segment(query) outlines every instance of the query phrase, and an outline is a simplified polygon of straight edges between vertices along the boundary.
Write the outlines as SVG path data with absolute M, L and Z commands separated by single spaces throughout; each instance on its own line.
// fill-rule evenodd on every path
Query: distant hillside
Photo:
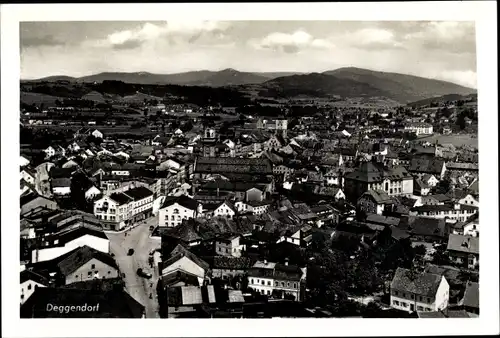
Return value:
M 39 106 L 39 105 L 43 104 L 46 106 L 54 106 L 56 101 L 57 100 L 61 100 L 61 97 L 54 96 L 41 93 L 26 92 L 22 91 L 21 90 L 20 97 L 20 102 L 26 104 L 30 105 L 34 104 Z
M 126 83 L 141 84 L 170 84 L 200 86 L 209 86 L 218 87 L 234 85 L 259 84 L 271 79 L 282 76 L 286 76 L 296 74 L 291 72 L 261 73 L 242 72 L 232 69 L 227 69 L 219 71 L 210 71 L 206 70 L 169 74 L 155 74 L 147 72 L 107 72 L 76 78 L 61 76 L 53 76 L 35 80 L 24 80 L 21 82 L 55 82 L 61 80 L 66 80 L 71 82 L 88 83 L 108 81 L 122 81 Z
M 54 75 L 56 76 L 51 76 L 33 80 L 21 80 L 21 82 L 52 82 L 63 81 L 74 82 L 78 79 L 73 77 L 62 75 Z
M 253 74 L 271 79 L 282 77 L 296 75 L 300 75 L 305 73 L 299 72 L 253 72 Z
M 468 101 L 477 102 L 477 94 L 464 95 L 454 94 L 448 94 L 441 96 L 428 98 L 421 100 L 412 102 L 407 104 L 409 106 L 416 107 L 427 106 L 435 103 L 439 104 L 440 103 L 450 102 L 463 100 L 464 101 Z
M 389 94 L 385 90 L 371 86 L 370 84 L 353 80 L 337 78 L 338 77 L 317 73 L 313 73 L 302 75 L 295 75 L 277 78 L 266 82 L 262 85 L 262 89 L 259 94 L 263 96 L 288 97 L 299 96 L 301 95 L 315 97 L 327 97 L 331 96 L 352 97 L 385 97 Z
M 262 83 L 268 80 L 270 78 L 246 72 L 242 72 L 232 69 L 226 69 L 221 71 L 213 73 L 212 75 L 202 80 L 191 82 L 190 85 L 199 85 L 217 87 L 227 86 L 234 85 L 255 84 Z
M 326 72 L 322 74 L 331 75 L 343 79 L 353 80 L 369 84 L 373 87 L 389 92 L 390 98 L 402 103 L 406 103 L 435 96 L 439 96 L 449 94 L 455 94 L 466 95 L 477 92 L 476 90 L 445 81 L 431 79 L 409 75 L 385 72 L 380 72 L 352 67 L 348 67 Z

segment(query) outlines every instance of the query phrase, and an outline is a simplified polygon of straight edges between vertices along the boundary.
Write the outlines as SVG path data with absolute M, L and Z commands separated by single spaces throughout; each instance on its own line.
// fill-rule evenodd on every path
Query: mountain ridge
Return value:
M 217 71 L 204 70 L 170 74 L 157 74 L 146 72 L 105 72 L 77 78 L 59 75 L 25 82 L 38 82 L 63 80 L 76 83 L 89 82 L 102 82 L 106 80 L 112 80 L 141 85 L 171 85 L 221 87 L 231 87 L 235 89 L 244 91 L 246 84 L 254 87 L 260 96 L 290 98 L 299 96 L 320 97 L 340 97 L 344 98 L 363 97 L 376 97 L 387 98 L 405 104 L 424 99 L 451 94 L 466 95 L 477 93 L 476 89 L 445 81 L 398 73 L 377 71 L 353 67 L 344 67 L 329 71 L 306 73 L 280 72 L 243 72 L 230 68 Z

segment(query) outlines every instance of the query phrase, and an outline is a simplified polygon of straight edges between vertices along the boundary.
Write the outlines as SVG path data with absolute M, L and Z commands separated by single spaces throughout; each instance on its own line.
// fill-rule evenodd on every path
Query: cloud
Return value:
M 20 44 L 22 48 L 36 47 L 45 46 L 58 46 L 66 44 L 62 41 L 57 40 L 53 35 L 45 35 L 37 37 L 38 36 L 24 37 L 21 33 L 20 40 Z
M 160 24 L 146 23 L 134 29 L 118 31 L 108 35 L 105 40 L 112 48 L 125 49 L 136 48 L 140 46 L 144 43 L 150 42 L 165 38 L 169 39 L 172 44 L 176 44 L 180 38 L 190 43 L 194 43 L 206 33 L 215 33 L 220 34 L 229 27 L 229 22 L 209 21 L 169 21 Z
M 398 40 L 392 30 L 379 28 L 366 28 L 360 29 L 354 32 L 346 34 L 340 38 L 343 41 L 347 44 L 352 46 L 356 48 L 372 50 L 397 49 L 401 49 L 404 48 L 402 43 Z
M 464 86 L 473 88 L 477 88 L 477 72 L 470 70 L 450 70 L 448 71 L 444 71 L 440 73 L 438 77 L 451 82 L 459 84 Z
M 287 33 L 275 32 L 270 34 L 259 40 L 252 40 L 248 43 L 256 49 L 269 49 L 281 51 L 288 53 L 296 53 L 304 49 L 312 48 L 319 49 L 325 49 L 332 48 L 333 44 L 326 40 L 322 39 L 316 39 L 311 35 L 303 30 L 298 30 L 292 33 Z
M 435 21 L 429 22 L 419 31 L 409 33 L 404 36 L 404 40 L 409 44 L 429 50 L 440 50 L 452 53 L 475 53 L 476 44 L 475 31 L 475 24 L 472 22 L 454 22 L 442 21 L 438 22 Z

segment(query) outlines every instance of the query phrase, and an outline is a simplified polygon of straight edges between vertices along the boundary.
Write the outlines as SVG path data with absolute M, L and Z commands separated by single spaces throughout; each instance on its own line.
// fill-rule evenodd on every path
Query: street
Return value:
M 146 318 L 159 318 L 156 291 L 156 285 L 158 278 L 157 263 L 151 268 L 148 261 L 150 252 L 160 247 L 161 243 L 160 239 L 155 239 L 150 237 L 149 226 L 157 224 L 157 217 L 152 217 L 135 226 L 134 228 L 120 232 L 107 231 L 106 234 L 110 241 L 110 253 L 113 253 L 121 272 L 125 275 L 124 279 L 127 292 L 146 308 Z M 152 278 L 148 279 L 137 275 L 137 268 L 143 268 L 144 271 L 152 273 Z M 127 255 L 130 248 L 134 248 L 135 252 L 131 256 Z M 152 299 L 149 298 L 150 294 L 152 294 Z

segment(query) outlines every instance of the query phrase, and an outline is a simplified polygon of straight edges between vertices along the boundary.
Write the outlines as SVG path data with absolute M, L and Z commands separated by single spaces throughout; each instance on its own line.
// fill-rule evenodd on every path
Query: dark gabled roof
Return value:
M 391 168 L 384 167 L 378 163 L 370 162 L 363 162 L 356 170 L 345 175 L 346 180 L 347 179 L 369 183 L 382 182 L 386 178 L 393 180 L 407 178 L 412 176 L 407 172 L 405 168 L 399 166 Z
M 375 214 L 368 214 L 366 220 L 367 224 L 368 223 L 380 224 L 390 226 L 395 226 L 399 225 L 400 221 L 400 219 L 395 217 L 386 216 Z
M 70 187 L 71 183 L 71 179 L 69 178 L 54 178 L 51 183 L 52 187 Z
M 185 271 L 177 270 L 162 276 L 161 277 L 161 282 L 163 287 L 168 287 L 177 283 L 182 282 L 186 285 L 197 286 L 199 286 L 199 281 L 197 276 L 193 274 L 189 273 Z
M 179 239 L 187 243 L 192 242 L 198 241 L 203 238 L 198 234 L 196 221 L 192 219 L 184 220 L 181 224 L 176 227 L 166 230 L 165 235 L 175 238 Z
M 293 265 L 287 265 L 279 263 L 266 262 L 262 262 L 258 261 L 250 268 L 248 272 L 248 276 L 252 277 L 275 278 L 273 279 L 296 281 L 300 281 L 303 273 L 299 266 Z
M 447 250 L 458 251 L 458 252 L 469 253 L 479 255 L 479 238 L 477 237 L 467 236 L 454 234 L 450 234 L 448 240 Z
M 126 292 L 122 290 L 105 291 L 59 288 L 42 287 L 35 290 L 35 291 L 21 307 L 21 318 L 141 318 L 145 311 L 145 307 L 139 303 Z M 47 311 L 47 304 L 51 304 L 57 306 L 64 306 L 83 305 L 94 306 L 99 304 L 99 308 L 94 311 L 70 311 L 67 313 L 64 311 Z
M 119 269 L 114 259 L 109 255 L 100 251 L 94 249 L 85 245 L 81 247 L 74 249 L 70 255 L 58 263 L 59 271 L 65 276 L 70 274 L 92 259 L 96 259 L 114 268 Z
M 148 197 L 153 196 L 153 192 L 149 189 L 145 187 L 142 186 L 134 188 L 125 191 L 122 193 L 128 196 L 135 201 L 143 199 Z
M 209 270 L 209 264 L 191 252 L 182 245 L 180 244 L 179 244 L 171 251 L 170 256 L 162 265 L 163 267 L 167 267 L 174 263 L 183 257 L 186 257 L 205 270 Z
M 381 190 L 370 190 L 366 192 L 359 198 L 370 198 L 375 202 L 378 204 L 392 204 L 394 203 L 392 199 L 385 191 Z
M 212 269 L 218 269 L 241 270 L 246 270 L 251 267 L 253 263 L 251 259 L 246 257 L 242 257 L 220 256 L 213 256 L 210 261 L 210 265 Z
M 272 163 L 269 159 L 243 158 L 221 157 L 198 157 L 195 162 L 194 172 L 201 173 L 244 173 L 267 174 L 272 175 Z
M 469 281 L 467 283 L 463 299 L 462 298 L 461 304 L 466 307 L 470 307 L 479 309 L 479 283 Z
M 47 236 L 44 240 L 50 242 L 49 246 L 45 246 L 41 248 L 54 247 L 62 247 L 67 243 L 73 240 L 81 237 L 87 235 L 89 235 L 108 240 L 107 236 L 102 229 L 98 229 L 94 227 L 84 225 L 80 226 L 68 230 L 64 230 L 55 234 Z M 59 240 L 58 244 L 54 244 L 54 240 Z
M 119 193 L 113 193 L 108 196 L 112 199 L 112 200 L 116 202 L 120 205 L 126 204 L 132 201 L 132 198 L 131 198 L 123 193 L 121 192 L 117 192 Z
M 435 236 L 444 237 L 446 234 L 446 221 L 443 219 L 430 218 L 424 217 L 406 216 L 402 216 L 399 223 L 398 227 L 401 229 L 407 230 L 410 234 L 424 236 Z
M 71 176 L 76 170 L 74 167 L 68 168 L 64 168 L 52 167 L 50 170 L 50 176 L 52 179 L 61 178 L 70 178 Z
M 428 173 L 440 175 L 444 164 L 444 160 L 436 159 L 413 158 L 410 163 L 409 171 L 412 172 L 424 173 Z
M 167 196 L 164 201 L 161 207 L 162 209 L 170 206 L 176 203 L 188 209 L 193 210 L 197 210 L 199 203 L 195 200 L 187 196 L 183 195 L 177 197 L 171 196 Z
M 22 283 L 30 280 L 36 282 L 45 286 L 49 286 L 49 280 L 44 276 L 36 272 L 27 269 L 20 272 L 20 283 Z
M 199 188 L 202 190 L 215 190 L 219 189 L 221 191 L 236 191 L 245 192 L 250 189 L 255 188 L 261 190 L 265 189 L 260 185 L 255 183 L 245 182 L 232 182 L 224 180 L 219 179 L 214 181 L 208 182 Z
M 26 204 L 38 198 L 48 199 L 42 196 L 41 196 L 34 192 L 30 192 L 30 193 L 23 195 L 20 198 L 20 205 L 21 207 Z
M 437 274 L 425 273 L 419 273 L 415 272 L 412 276 L 412 272 L 408 269 L 398 268 L 393 279 L 391 283 L 391 289 L 397 290 L 399 291 L 412 293 L 414 294 L 434 298 L 441 282 L 442 276 Z

